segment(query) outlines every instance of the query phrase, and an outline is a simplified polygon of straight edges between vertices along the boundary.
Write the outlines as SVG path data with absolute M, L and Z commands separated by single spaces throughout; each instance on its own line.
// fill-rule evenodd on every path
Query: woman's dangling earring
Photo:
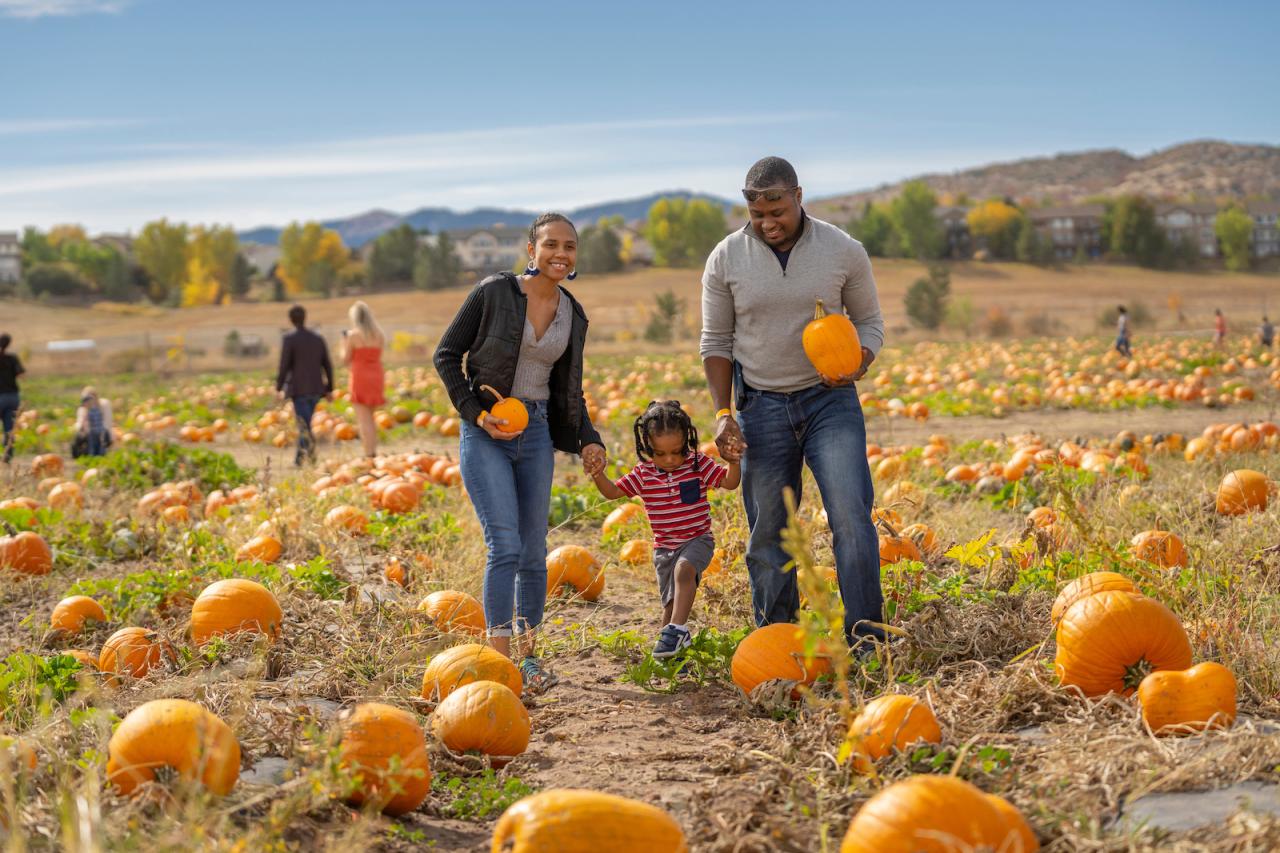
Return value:
M 526 276 L 535 277 L 539 275 L 540 271 L 534 263 L 531 260 L 527 265 L 524 272 Z
M 566 276 L 567 280 L 572 281 L 576 279 L 577 275 L 576 268 Z

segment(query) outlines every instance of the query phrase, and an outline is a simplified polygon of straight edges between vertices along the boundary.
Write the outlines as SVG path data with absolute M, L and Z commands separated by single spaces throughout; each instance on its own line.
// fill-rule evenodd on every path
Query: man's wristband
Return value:
M 732 415 L 731 409 L 726 407 L 721 409 L 716 412 L 715 416 L 716 420 L 718 420 L 723 417 L 728 417 Z
M 482 428 L 483 428 L 484 424 L 484 419 L 490 414 L 487 410 L 483 410 L 479 415 L 476 420 L 476 424 Z

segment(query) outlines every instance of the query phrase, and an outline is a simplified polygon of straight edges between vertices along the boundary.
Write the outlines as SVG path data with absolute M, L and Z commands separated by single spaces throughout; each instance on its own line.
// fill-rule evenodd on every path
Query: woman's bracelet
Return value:
M 480 413 L 476 420 L 477 426 L 483 427 L 485 418 L 489 416 L 489 411 L 485 410 Z

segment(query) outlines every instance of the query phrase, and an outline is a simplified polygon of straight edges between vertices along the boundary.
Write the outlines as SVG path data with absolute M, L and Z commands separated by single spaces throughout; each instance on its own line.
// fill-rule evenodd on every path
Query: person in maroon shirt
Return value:
M 741 476 L 740 461 L 731 461 L 726 469 L 698 450 L 698 432 L 677 400 L 652 401 L 633 426 L 639 464 L 615 483 L 604 474 L 603 465 L 589 472 L 602 495 L 611 499 L 626 496 L 641 496 L 655 539 L 653 558 L 663 607 L 663 627 L 652 653 L 655 659 L 671 658 L 692 644 L 687 623 L 698 584 L 715 551 L 707 495 L 711 488 L 737 489 Z

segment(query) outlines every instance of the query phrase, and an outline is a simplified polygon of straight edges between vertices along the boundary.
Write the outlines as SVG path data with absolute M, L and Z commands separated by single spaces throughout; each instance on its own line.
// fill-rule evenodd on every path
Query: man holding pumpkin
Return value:
M 883 321 L 868 255 L 862 245 L 840 228 L 809 216 L 802 207 L 802 193 L 794 167 L 779 157 L 765 157 L 749 169 L 744 190 L 751 222 L 724 239 L 709 255 L 702 282 L 703 324 L 700 349 L 716 413 L 715 441 L 725 460 L 742 459 L 743 497 L 750 530 L 746 555 L 756 625 L 794 621 L 799 607 L 798 583 L 780 539 L 788 518 L 783 494 L 788 487 L 800 500 L 802 467 L 807 464 L 815 476 L 833 534 L 837 578 L 845 612 L 845 631 L 848 642 L 883 640 L 878 538 L 870 516 L 874 494 L 866 454 L 865 425 L 854 382 L 864 375 L 883 343 Z M 806 355 L 801 338 L 819 299 L 833 310 L 841 306 L 858 332 L 861 364 L 848 376 L 823 376 Z M 731 387 L 738 411 L 736 421 L 730 408 Z

